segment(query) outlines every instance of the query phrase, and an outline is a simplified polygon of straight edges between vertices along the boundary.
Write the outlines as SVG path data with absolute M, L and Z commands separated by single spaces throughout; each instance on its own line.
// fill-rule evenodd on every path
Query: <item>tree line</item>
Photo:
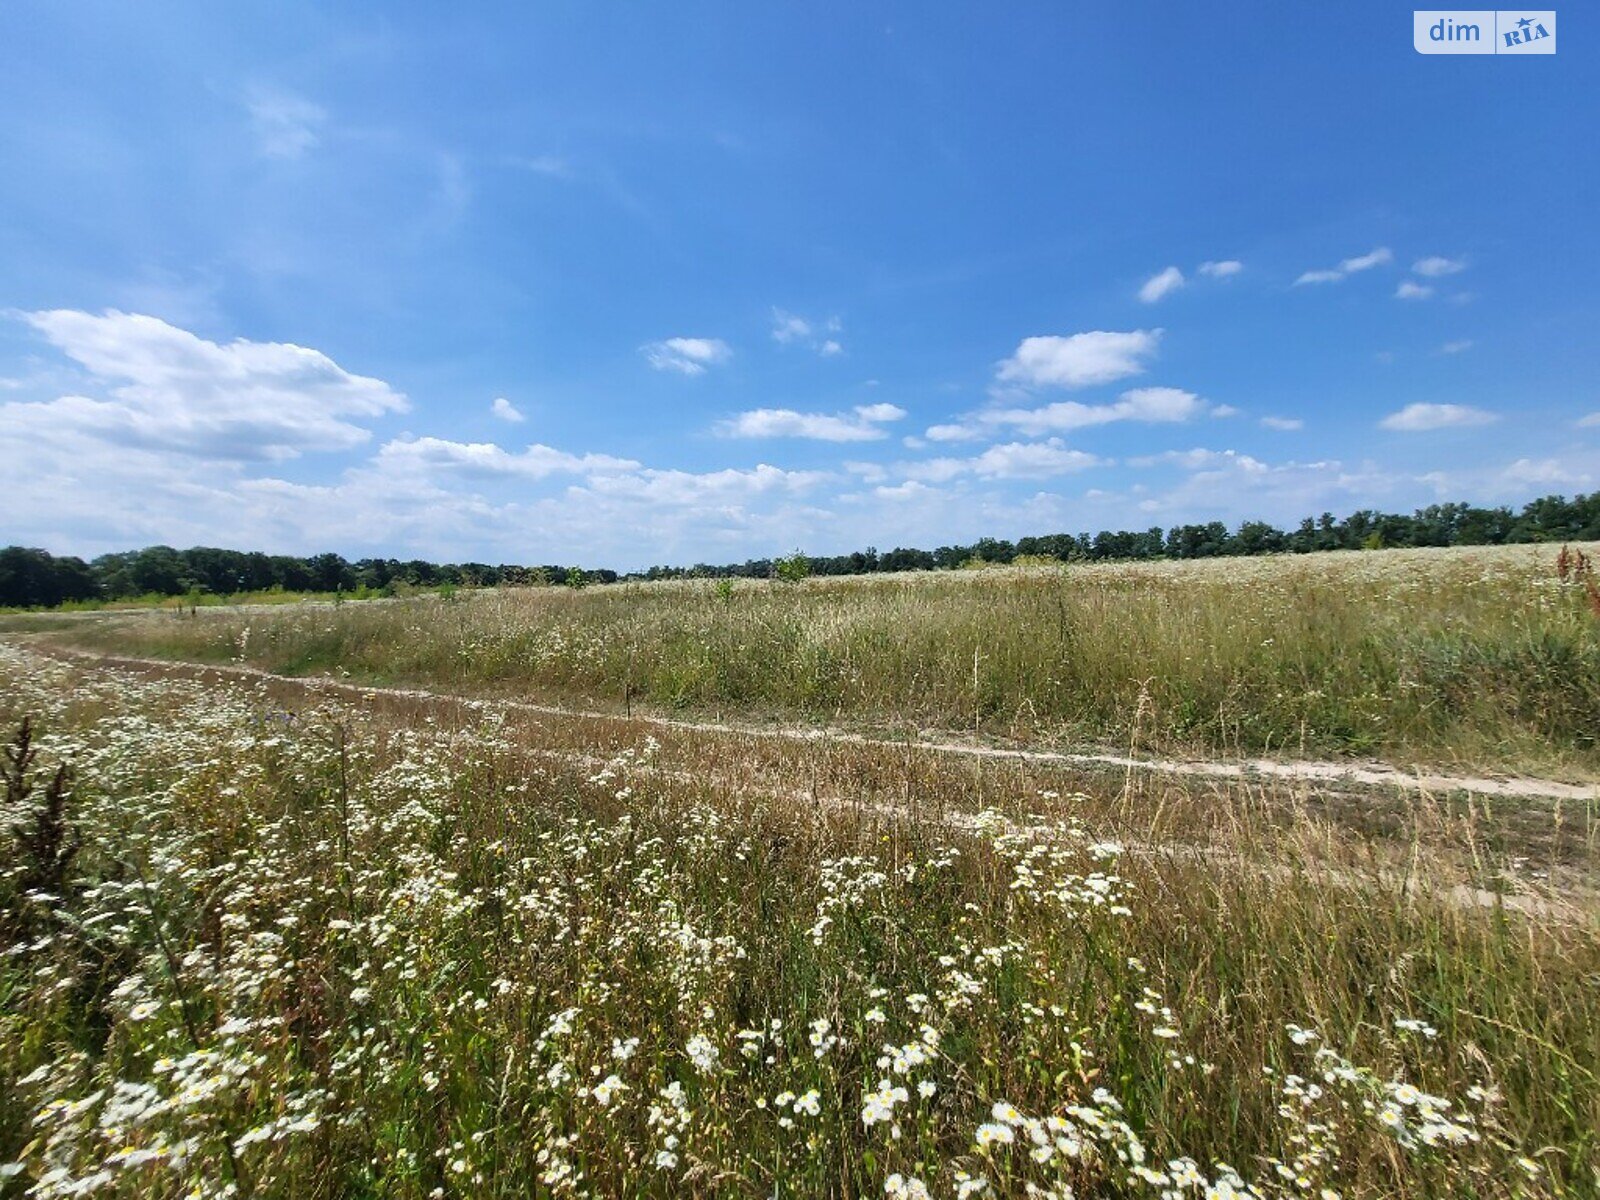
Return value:
M 1144 529 L 1024 537 L 1014 542 L 992 538 L 928 550 L 900 547 L 883 553 L 874 548 L 838 556 L 795 555 L 719 565 L 659 566 L 623 576 L 612 570 L 550 564 L 535 566 L 366 558 L 352 562 L 333 552 L 302 557 L 201 547 L 179 550 L 164 546 L 104 555 L 90 561 L 14 545 L 0 551 L 0 606 L 49 608 L 76 601 L 109 601 L 146 596 L 227 596 L 275 590 L 336 594 L 391 594 L 404 588 L 605 583 L 690 577 L 763 578 L 795 574 L 844 575 L 962 567 L 972 562 L 1002 564 L 1023 560 L 1087 561 L 1208 557 L 1364 549 L 1600 540 L 1600 492 L 1568 498 L 1557 495 L 1534 500 L 1518 510 L 1453 503 L 1431 505 L 1408 515 L 1361 509 L 1340 519 L 1326 512 L 1287 531 L 1261 521 L 1246 521 L 1233 530 L 1220 521 Z
M 551 564 L 531 566 L 469 562 L 438 564 L 429 561 L 371 557 L 352 562 L 333 552 L 304 557 L 201 547 L 179 550 L 160 544 L 140 550 L 103 555 L 88 562 L 78 557 L 55 556 L 41 549 L 11 546 L 0 551 L 0 607 L 50 607 L 76 601 L 110 601 L 153 596 L 225 596 L 274 591 L 361 595 L 392 594 L 404 588 L 436 588 L 454 586 L 534 585 L 575 582 L 616 582 L 617 572 Z
M 1600 540 L 1600 492 L 1572 497 L 1551 496 L 1532 501 L 1517 512 L 1509 507 L 1483 508 L 1460 503 L 1434 504 L 1407 515 L 1363 509 L 1339 519 L 1326 512 L 1287 532 L 1263 521 L 1246 521 L 1233 530 L 1221 521 L 1145 529 L 1023 537 L 1015 542 L 987 537 L 968 545 L 946 545 L 933 550 L 898 548 L 883 553 L 874 548 L 838 556 L 802 556 L 811 575 L 839 575 L 956 568 L 975 563 L 1007 564 L 1022 559 L 1051 559 L 1065 562 L 1142 559 L 1178 559 L 1342 550 Z M 693 576 L 770 578 L 787 559 L 754 559 L 738 564 L 653 567 L 635 577 L 651 579 Z

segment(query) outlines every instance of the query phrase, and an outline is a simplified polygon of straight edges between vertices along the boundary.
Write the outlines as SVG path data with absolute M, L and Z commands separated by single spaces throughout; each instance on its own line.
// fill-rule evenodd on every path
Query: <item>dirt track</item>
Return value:
M 801 742 L 818 741 L 919 750 L 939 754 L 1197 777 L 1233 779 L 1270 778 L 1335 785 L 1406 790 L 1436 794 L 1461 793 L 1504 798 L 1523 798 L 1582 802 L 1600 799 L 1600 786 L 1524 777 L 1461 776 L 1401 769 L 1387 764 L 1304 760 L 1249 759 L 1210 761 L 1136 757 L 1103 751 L 1070 752 L 1016 749 L 919 736 L 914 739 L 889 739 L 838 729 L 711 722 L 633 713 L 632 721 L 659 728 Z M 377 695 L 420 701 L 472 701 L 479 698 L 417 689 L 371 686 L 322 677 L 285 676 L 243 665 L 215 665 L 104 654 L 30 641 L 30 650 L 121 670 L 205 680 L 267 680 L 321 694 L 354 697 Z M 515 711 L 581 720 L 616 720 L 623 714 L 500 698 L 491 702 Z

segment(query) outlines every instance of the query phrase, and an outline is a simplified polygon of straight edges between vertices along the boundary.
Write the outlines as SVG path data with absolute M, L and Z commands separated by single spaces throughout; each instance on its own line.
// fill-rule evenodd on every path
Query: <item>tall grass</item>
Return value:
M 659 748 L 619 721 L 590 763 L 482 706 L 461 709 L 465 724 L 375 707 L 302 709 L 176 680 L 135 681 L 0 650 L 0 720 L 38 714 L 39 772 L 71 759 L 78 780 L 64 811 L 82 845 L 56 894 L 17 892 L 25 849 L 4 849 L 0 901 L 27 930 L 0 953 L 0 1155 L 9 1188 L 47 1196 L 1069 1196 L 1530 1196 L 1595 1194 L 1600 1101 L 1600 943 L 1592 919 L 1456 904 L 1424 858 L 1401 879 L 1359 866 L 1368 849 L 1330 828 L 1262 821 L 1256 806 L 1215 802 L 1216 854 L 1151 843 L 1158 818 L 1114 794 L 1060 795 L 1013 771 L 936 782 L 874 750 L 880 802 L 830 804 L 804 763 L 756 788 L 693 774 L 693 744 Z
M 346 609 L 123 620 L 83 626 L 77 640 L 107 648 L 174 657 L 238 659 L 288 673 L 338 670 L 375 680 L 490 688 L 609 707 L 641 702 L 659 707 L 962 729 L 1035 741 L 1140 738 L 1157 750 L 1344 753 L 1564 772 L 1586 779 L 1600 771 L 1600 626 L 1582 586 L 1556 578 L 1554 546 L 1022 569 L 782 583 L 628 585 L 583 591 L 511 590 Z

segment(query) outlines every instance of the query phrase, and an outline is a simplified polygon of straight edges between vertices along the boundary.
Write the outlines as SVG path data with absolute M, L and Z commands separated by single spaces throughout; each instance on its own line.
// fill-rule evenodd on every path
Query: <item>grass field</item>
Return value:
M 950 572 L 784 584 L 761 582 L 624 585 L 584 590 L 518 589 L 364 606 L 115 618 L 74 627 L 75 642 L 139 654 L 246 663 L 295 674 L 337 670 L 367 680 L 484 690 L 622 709 L 633 702 L 666 710 L 972 731 L 1031 744 L 1106 742 L 1160 752 L 1342 754 L 1553 774 L 1585 781 L 1600 777 L 1600 616 L 1582 582 L 1558 580 L 1554 545 Z
M 5 915 L 14 944 L 0 968 L 0 1156 L 35 1195 L 510 1196 L 782 1195 L 1593 1195 L 1600 1110 L 1600 945 L 1591 909 L 1560 900 L 1513 909 L 1493 901 L 1552 872 L 1592 879 L 1594 829 L 1526 837 L 1490 812 L 1402 803 L 1382 830 L 1307 809 L 1308 795 L 1256 787 L 1185 788 L 937 761 L 874 747 L 765 748 L 737 736 L 648 738 L 624 718 L 573 725 L 515 718 L 492 705 L 310 704 L 279 684 L 242 692 L 159 675 L 118 675 L 0 648 L 5 722 L 38 719 L 35 804 L 58 761 L 77 765 L 66 814 L 82 843 L 53 893 L 18 897 L 19 878 L 42 859 L 8 848 Z
M 877 580 L 499 592 L 358 606 L 10 621 L 0 647 L 0 769 L 0 1196 L 455 1197 L 1543 1197 L 1600 1195 L 1600 809 L 1579 803 L 1263 777 L 1193 778 L 1030 759 L 963 756 L 908 742 L 783 737 L 628 716 L 634 706 L 782 718 L 931 723 L 1036 742 L 1086 736 L 1222 753 L 1246 746 L 1362 750 L 1520 768 L 1594 769 L 1597 635 L 1582 590 L 1553 578 L 1553 550 L 1359 554 L 1177 566 L 1004 570 Z M 434 693 L 382 693 L 159 662 L 180 657 L 434 685 Z M 58 639 L 156 658 L 107 664 L 47 653 Z M 596 711 L 536 711 L 504 700 L 531 694 Z

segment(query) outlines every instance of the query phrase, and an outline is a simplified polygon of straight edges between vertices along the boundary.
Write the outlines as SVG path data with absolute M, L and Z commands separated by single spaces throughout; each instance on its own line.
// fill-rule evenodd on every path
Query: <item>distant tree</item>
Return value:
M 801 581 L 811 574 L 811 561 L 801 550 L 796 550 L 793 554 L 777 559 L 774 564 L 775 577 L 780 580 L 793 583 Z
M 1287 540 L 1284 534 L 1274 526 L 1262 521 L 1247 521 L 1242 524 L 1234 538 L 1233 551 L 1238 554 L 1253 555 L 1280 552 L 1286 548 Z
M 174 548 L 159 545 L 147 548 L 137 553 L 130 567 L 130 578 L 136 593 L 174 596 L 189 591 L 190 583 L 182 560 Z
M 311 590 L 322 592 L 353 590 L 356 585 L 355 573 L 348 562 L 340 555 L 331 552 L 317 555 L 307 561 L 306 567 L 310 576 Z

